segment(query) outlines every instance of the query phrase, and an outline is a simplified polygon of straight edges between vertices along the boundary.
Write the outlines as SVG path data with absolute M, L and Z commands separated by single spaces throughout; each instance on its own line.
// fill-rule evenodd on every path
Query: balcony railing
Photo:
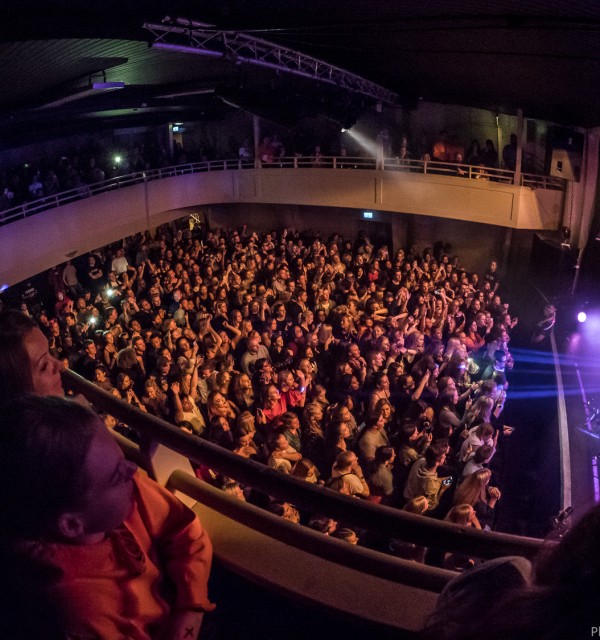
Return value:
M 218 171 L 252 169 L 303 169 L 307 168 L 341 170 L 353 169 L 358 170 L 379 170 L 393 172 L 404 172 L 488 181 L 494 183 L 515 184 L 515 172 L 508 170 L 434 161 L 389 159 L 377 160 L 373 158 L 337 156 L 339 157 L 321 157 L 316 160 L 310 157 L 281 157 L 269 163 L 232 159 L 187 163 L 163 168 L 140 171 L 112 178 L 96 183 L 84 185 L 53 195 L 34 200 L 0 212 L 0 226 L 5 224 L 96 195 L 137 184 L 180 175 Z M 566 181 L 560 178 L 529 174 L 521 174 L 520 185 L 534 189 L 547 189 L 564 191 Z
M 336 539 L 282 518 L 256 506 L 232 497 L 193 476 L 190 460 L 195 461 L 279 500 L 289 502 L 308 512 L 329 516 L 347 525 L 444 551 L 454 551 L 483 559 L 511 555 L 534 557 L 546 542 L 540 540 L 466 528 L 353 498 L 280 473 L 262 464 L 242 458 L 222 448 L 191 435 L 114 397 L 71 371 L 63 373 L 64 386 L 85 396 L 92 404 L 134 428 L 142 435 L 140 447 L 120 435 L 114 434 L 126 454 L 159 482 L 174 492 L 198 514 L 213 540 L 216 560 L 234 572 L 295 600 L 356 619 L 371 625 L 374 633 L 381 628 L 417 633 L 434 610 L 437 595 L 457 574 L 448 570 L 417 563 Z
M 544 542 L 537 539 L 460 527 L 449 523 L 427 518 L 343 495 L 331 490 L 280 473 L 260 463 L 244 459 L 218 446 L 188 434 L 171 424 L 141 411 L 105 392 L 71 371 L 63 373 L 65 384 L 72 390 L 85 396 L 93 405 L 114 416 L 138 431 L 142 436 L 141 456 L 145 460 L 157 445 L 161 444 L 185 457 L 278 499 L 289 502 L 310 512 L 323 514 L 348 524 L 421 545 L 451 551 L 463 552 L 481 558 L 491 558 L 510 555 L 518 555 L 530 558 L 535 556 Z

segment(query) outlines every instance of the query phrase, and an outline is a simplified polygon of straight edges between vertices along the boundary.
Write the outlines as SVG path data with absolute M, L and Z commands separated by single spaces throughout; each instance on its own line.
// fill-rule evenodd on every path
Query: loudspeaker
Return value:
M 548 131 L 546 149 L 546 170 L 549 175 L 573 181 L 579 182 L 583 158 L 584 140 L 584 134 L 571 130 L 558 127 L 550 127 Z

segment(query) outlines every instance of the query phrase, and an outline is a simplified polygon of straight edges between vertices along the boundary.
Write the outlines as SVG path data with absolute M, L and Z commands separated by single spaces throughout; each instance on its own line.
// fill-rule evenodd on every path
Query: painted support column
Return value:
M 522 109 L 517 109 L 517 148 L 514 181 L 514 185 L 521 185 L 522 158 L 523 140 L 525 133 L 523 113 Z
M 260 143 L 260 120 L 257 115 L 253 115 L 253 127 L 254 145 L 254 149 L 255 167 L 258 168 L 260 167 L 259 149 Z
M 571 293 L 576 294 L 584 252 L 588 243 L 596 204 L 599 169 L 600 139 L 600 130 L 597 128 L 586 133 L 580 183 L 569 182 L 570 191 L 566 196 L 571 196 L 565 206 L 565 220 L 568 212 L 568 220 L 571 225 L 571 244 L 579 249 L 578 256 Z

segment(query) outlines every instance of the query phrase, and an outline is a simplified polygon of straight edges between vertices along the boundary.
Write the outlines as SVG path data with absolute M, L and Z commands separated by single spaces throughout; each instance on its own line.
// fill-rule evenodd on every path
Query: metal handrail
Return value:
M 511 555 L 519 555 L 531 558 L 537 554 L 544 541 L 537 539 L 460 527 L 449 523 L 427 518 L 343 495 L 320 486 L 314 485 L 280 473 L 260 463 L 244 459 L 218 446 L 186 433 L 175 426 L 137 409 L 108 393 L 71 371 L 65 371 L 62 379 L 68 388 L 83 395 L 91 402 L 140 432 L 147 447 L 152 442 L 158 442 L 200 464 L 205 465 L 280 500 L 288 501 L 311 512 L 325 515 L 352 525 L 377 531 L 384 535 L 394 536 L 420 545 L 468 553 L 481 558 L 490 558 Z
M 534 189 L 560 190 L 561 191 L 565 191 L 566 180 L 563 178 L 552 176 L 545 176 L 527 173 L 521 173 L 521 186 L 525 186 Z
M 513 184 L 514 180 L 515 172 L 511 170 L 487 167 L 479 165 L 472 165 L 464 163 L 446 162 L 435 160 L 424 160 L 392 158 L 390 159 L 385 159 L 383 165 L 384 169 L 390 171 L 403 171 L 414 172 L 432 175 L 445 175 L 451 177 L 455 177 L 473 179 L 482 179 L 509 184 Z
M 315 158 L 314 157 L 278 157 L 271 162 L 252 161 L 240 159 L 230 159 L 187 163 L 163 168 L 140 171 L 90 184 L 84 184 L 57 194 L 34 200 L 0 212 L 0 225 L 26 218 L 51 209 L 96 195 L 136 184 L 187 174 L 229 170 L 285 168 L 292 169 L 317 168 L 339 170 L 353 169 L 393 171 L 406 171 L 431 175 L 443 175 L 462 178 L 481 179 L 513 185 L 515 173 L 509 170 L 426 160 L 403 160 L 396 158 L 387 158 L 380 161 L 372 157 L 358 157 L 332 156 Z M 536 188 L 565 190 L 565 179 L 531 174 L 521 174 L 521 186 Z M 458 175 L 459 168 L 465 175 Z

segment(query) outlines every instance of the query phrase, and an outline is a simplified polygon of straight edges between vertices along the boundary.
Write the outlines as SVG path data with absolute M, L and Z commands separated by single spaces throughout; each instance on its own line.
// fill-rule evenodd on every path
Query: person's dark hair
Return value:
M 425 402 L 421 400 L 417 400 L 410 403 L 408 408 L 405 414 L 404 418 L 409 421 L 417 422 L 425 412 L 428 406 Z
M 392 447 L 385 446 L 381 446 L 376 449 L 375 453 L 374 466 L 377 467 L 387 462 L 393 458 L 394 452 Z
M 308 525 L 309 528 L 324 534 L 328 534 L 331 528 L 331 524 L 332 522 L 331 518 L 325 517 L 315 516 L 309 521 Z
M 181 348 L 181 344 L 185 341 L 188 342 L 188 346 L 189 345 L 189 341 L 185 336 L 181 336 L 181 337 L 177 339 L 176 344 L 176 350 L 179 354 L 180 353 L 182 352 Z
M 387 377 L 387 372 L 383 370 L 382 371 L 378 371 L 373 377 L 373 383 L 376 388 L 380 386 L 382 381 L 384 377 Z
M 347 468 L 351 465 L 354 458 L 353 452 L 349 451 L 342 451 L 338 453 L 335 459 L 335 466 L 339 469 L 343 469 Z
M 416 426 L 415 422 L 403 422 L 400 427 L 398 431 L 398 446 L 401 447 L 405 446 L 406 447 L 413 448 L 414 444 L 411 439 L 415 432 Z
M 373 410 L 365 419 L 365 429 L 363 430 L 363 434 L 367 430 L 376 426 L 383 413 L 379 410 Z
M 277 501 L 272 501 L 268 506 L 268 510 L 272 513 L 282 518 L 285 514 L 286 508 L 286 503 Z
M 399 389 L 406 389 L 408 380 L 412 377 L 410 374 L 403 374 L 398 377 L 398 381 L 397 381 Z
M 441 394 L 446 391 L 451 382 L 455 382 L 454 378 L 450 375 L 446 375 L 439 378 L 437 383 L 438 391 Z M 451 361 L 449 364 L 452 364 L 452 358 Z M 454 359 L 454 353 L 452 357 Z
M 503 386 L 506 384 L 507 378 L 506 380 L 506 375 L 504 372 L 498 371 L 494 371 L 494 372 L 491 379 L 497 386 Z
M 486 346 L 498 340 L 499 336 L 497 331 L 493 329 L 488 333 L 486 334 L 484 338 L 484 342 Z
M 403 370 L 403 366 L 401 362 L 392 361 L 388 366 L 387 370 L 387 374 L 390 379 L 390 384 L 394 381 L 398 381 L 402 374 L 399 374 L 399 371 Z
M 225 430 L 221 421 L 221 416 L 213 416 L 208 423 L 207 436 L 208 441 L 219 445 L 227 449 L 231 449 L 233 442 L 233 435 L 230 429 L 229 430 Z
M 127 388 L 128 389 L 132 389 L 133 387 L 133 382 L 128 374 L 123 372 L 120 372 L 116 377 L 115 383 L 117 388 L 121 390 L 122 387 L 124 387 L 124 383 L 127 378 L 130 382 Z
M 29 359 L 24 347 L 24 340 L 31 330 L 37 327 L 36 323 L 31 317 L 14 310 L 7 310 L 0 313 L 0 403 L 27 393 L 34 392 L 31 368 L 29 364 Z
M 267 439 L 267 446 L 270 452 L 272 452 L 276 450 L 278 446 L 279 439 L 281 435 L 279 432 L 270 433 Z
M 280 426 L 281 430 L 289 429 L 292 424 L 297 417 L 295 413 L 291 411 L 285 411 L 280 417 Z
M 600 575 L 600 550 L 597 543 L 600 532 L 600 506 L 596 505 L 584 514 L 579 521 L 574 524 L 557 547 L 548 547 L 542 551 L 536 561 L 535 570 L 535 579 L 537 584 L 551 588 L 560 588 L 567 585 L 573 588 L 580 588 L 582 593 L 588 592 L 597 594 L 598 579 Z
M 477 427 L 476 434 L 480 439 L 492 437 L 494 434 L 494 427 L 489 423 L 483 422 Z
M 77 507 L 87 488 L 82 485 L 82 472 L 91 441 L 96 431 L 98 419 L 93 412 L 76 402 L 60 398 L 28 395 L 4 404 L 1 409 L 0 448 L 4 458 L 0 470 L 0 513 L 0 531 L 10 536 L 30 540 L 44 540 L 52 537 L 54 524 L 61 513 Z
M 440 410 L 443 408 L 449 408 L 453 409 L 455 407 L 454 400 L 454 392 L 446 391 L 440 394 L 438 401 L 438 409 Z
M 419 359 L 419 361 L 412 367 L 412 375 L 420 380 L 427 370 L 432 374 L 436 367 L 436 363 L 431 355 L 425 355 Z
M 427 468 L 430 469 L 434 467 L 436 463 L 440 461 L 443 454 L 438 450 L 434 447 L 430 446 L 425 452 L 424 456 L 425 458 Z
M 480 464 L 485 463 L 492 454 L 494 450 L 492 446 L 488 445 L 482 445 L 477 448 L 474 454 L 473 459 L 475 463 Z
M 480 392 L 480 396 L 488 395 L 486 396 L 492 395 L 496 391 L 497 385 L 495 381 L 491 380 L 485 380 L 481 385 Z
M 534 565 L 534 581 L 530 584 L 528 562 L 523 558 L 508 557 L 488 561 L 476 569 L 462 574 L 447 585 L 438 600 L 437 609 L 422 634 L 423 640 L 476 640 L 483 637 L 489 640 L 530 640 L 557 640 L 590 637 L 591 629 L 597 625 L 598 597 L 598 582 L 600 574 L 600 553 L 597 542 L 600 531 L 600 506 L 595 506 L 574 525 L 557 546 L 548 545 L 543 548 Z
M 347 542 L 349 542 L 354 535 L 356 535 L 352 529 L 343 527 L 344 528 L 338 528 L 331 536 Z

